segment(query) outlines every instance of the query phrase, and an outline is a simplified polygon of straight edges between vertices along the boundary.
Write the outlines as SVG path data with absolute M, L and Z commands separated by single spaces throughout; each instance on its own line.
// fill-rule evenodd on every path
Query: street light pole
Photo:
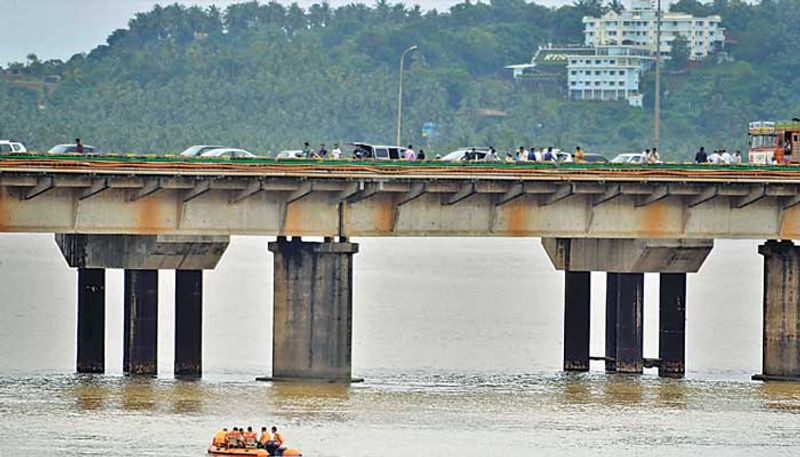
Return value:
M 397 124 L 396 141 L 395 145 L 400 146 L 401 133 L 402 115 L 402 104 L 403 82 L 403 76 L 404 60 L 407 53 L 418 48 L 414 45 L 406 49 L 402 54 L 400 59 L 399 74 L 398 104 L 397 115 Z
M 655 91 L 654 114 L 654 147 L 659 151 L 661 151 L 660 142 L 660 74 L 661 52 L 661 0 L 657 0 L 656 23 L 656 46 L 655 69 Z

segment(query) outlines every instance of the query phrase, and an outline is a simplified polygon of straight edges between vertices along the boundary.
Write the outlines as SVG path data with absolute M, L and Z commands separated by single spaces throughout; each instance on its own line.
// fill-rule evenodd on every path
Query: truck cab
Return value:
M 355 148 L 353 152 L 354 157 L 358 159 L 387 160 L 400 160 L 404 159 L 406 150 L 408 148 L 397 146 L 379 145 L 375 145 L 359 142 L 351 143 Z
M 766 121 L 750 122 L 748 128 L 749 143 L 748 162 L 752 164 L 762 165 L 773 164 L 800 163 L 800 120 L 789 121 L 768 122 Z

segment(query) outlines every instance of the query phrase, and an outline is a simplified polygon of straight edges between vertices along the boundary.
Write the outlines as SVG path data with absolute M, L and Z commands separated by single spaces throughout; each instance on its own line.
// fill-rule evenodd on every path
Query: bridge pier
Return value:
M 617 285 L 618 290 L 617 297 L 616 330 L 616 350 L 615 363 L 617 372 L 626 373 L 636 373 L 641 374 L 643 370 L 643 307 L 644 273 L 619 273 Z
M 563 366 L 564 371 L 589 371 L 590 349 L 591 280 L 589 272 L 581 272 L 565 271 L 565 300 L 564 323 L 564 343 Z
M 358 244 L 328 239 L 323 242 L 306 242 L 295 236 L 290 242 L 280 236 L 276 242 L 270 242 L 268 246 L 274 256 L 273 331 L 272 378 L 259 378 L 274 380 L 311 380 L 335 382 L 351 382 L 353 254 L 358 253 Z
M 202 336 L 203 270 L 175 270 L 175 321 L 174 372 L 175 376 L 186 377 L 200 377 L 202 372 Z
M 105 366 L 104 362 L 105 348 L 105 270 L 92 268 L 78 268 L 78 307 L 77 338 L 77 349 L 76 372 L 81 373 L 103 373 Z
M 155 375 L 157 371 L 158 304 L 158 270 L 124 270 L 124 318 L 123 371 L 128 374 L 143 375 Z
M 792 241 L 778 241 L 770 240 L 759 247 L 759 252 L 764 258 L 763 327 L 762 373 L 752 377 L 757 380 L 800 380 L 800 249 Z
M 616 372 L 617 331 L 618 287 L 619 283 L 619 278 L 617 273 L 609 272 L 606 275 L 606 302 L 605 331 L 605 372 Z
M 685 373 L 685 332 L 686 310 L 686 273 L 681 273 L 660 273 L 659 294 L 659 363 L 658 372 L 660 377 L 683 377 Z

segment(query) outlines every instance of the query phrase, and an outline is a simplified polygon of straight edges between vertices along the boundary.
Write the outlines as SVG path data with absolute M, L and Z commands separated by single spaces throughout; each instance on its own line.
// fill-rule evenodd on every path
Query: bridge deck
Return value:
M 697 239 L 720 238 L 800 239 L 800 168 L 747 166 L 584 164 L 394 162 L 235 160 L 183 160 L 167 157 L 83 157 L 19 156 L 0 158 L 0 232 L 340 236 L 526 236 L 580 238 L 652 238 Z

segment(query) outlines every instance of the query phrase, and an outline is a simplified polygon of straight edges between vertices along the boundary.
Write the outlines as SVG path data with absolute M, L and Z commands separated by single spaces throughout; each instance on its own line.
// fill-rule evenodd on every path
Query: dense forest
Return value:
M 645 108 L 630 107 L 624 102 L 575 102 L 531 84 L 512 80 L 504 65 L 529 61 L 537 46 L 546 43 L 580 43 L 583 39 L 581 18 L 621 7 L 619 1 L 580 0 L 572 5 L 550 8 L 520 0 L 493 0 L 489 3 L 461 3 L 444 12 L 379 1 L 372 7 L 357 3 L 332 9 L 326 2 L 303 9 L 295 5 L 243 3 L 221 9 L 171 5 L 135 15 L 126 29 L 115 30 L 104 43 L 87 54 L 76 54 L 66 62 L 29 56 L 27 62 L 8 64 L 0 81 L 0 139 L 17 139 L 40 151 L 78 136 L 106 150 L 150 152 L 177 151 L 191 144 L 224 143 L 258 152 L 299 147 L 306 140 L 313 144 L 354 141 L 393 143 L 396 111 L 399 55 L 412 44 L 420 48 L 406 58 L 403 142 L 428 144 L 439 153 L 456 146 L 489 145 L 506 150 L 522 144 L 568 148 L 578 145 L 603 153 L 640 150 L 652 144 L 652 73 L 645 78 Z M 699 145 L 745 149 L 747 121 L 781 119 L 800 116 L 800 0 L 764 0 L 753 4 L 740 0 L 716 0 L 711 3 L 681 0 L 671 8 L 700 15 L 719 14 L 727 31 L 731 61 L 720 63 L 713 58 L 686 66 L 673 64 L 663 77 L 662 151 L 671 160 L 687 158 Z M 435 124 L 434 136 L 422 136 L 425 123 Z M 58 75 L 61 81 L 42 83 L 43 76 Z

